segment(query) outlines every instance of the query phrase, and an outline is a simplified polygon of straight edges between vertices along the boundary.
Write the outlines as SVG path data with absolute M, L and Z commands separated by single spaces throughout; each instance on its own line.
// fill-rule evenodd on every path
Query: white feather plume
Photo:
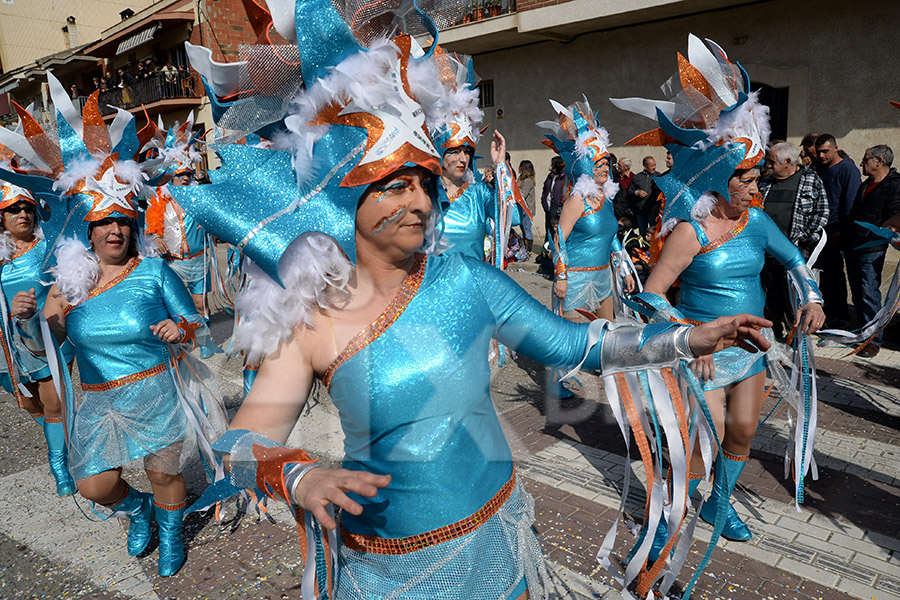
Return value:
M 75 238 L 61 238 L 57 244 L 55 252 L 57 264 L 47 271 L 54 277 L 54 282 L 61 293 L 72 304 L 77 304 L 86 300 L 90 291 L 96 284 L 99 278 L 100 270 L 99 262 L 96 256 L 79 241 Z
M 346 286 L 354 267 L 334 239 L 317 231 L 302 235 L 293 241 L 281 258 L 279 269 L 284 288 L 269 277 L 255 263 L 247 266 L 248 283 L 236 301 L 241 317 L 234 334 L 234 346 L 245 351 L 249 362 L 258 363 L 264 356 L 277 350 L 281 343 L 290 338 L 298 326 L 312 327 L 315 312 L 321 308 L 337 309 L 347 297 Z
M 8 262 L 16 251 L 16 246 L 15 242 L 10 235 L 9 232 L 4 230 L 5 231 L 0 232 L 0 263 Z
M 601 196 L 601 189 L 591 177 L 583 173 L 579 178 L 574 185 L 571 192 L 572 195 L 577 195 L 583 198 L 595 198 Z
M 732 111 L 722 112 L 713 127 L 707 131 L 709 138 L 707 144 L 711 146 L 716 144 L 732 142 L 739 138 L 748 138 L 754 143 L 747 156 L 753 156 L 767 147 L 771 130 L 769 120 L 769 107 L 759 103 L 759 92 L 752 92 L 746 101 Z
M 695 221 L 702 224 L 705 223 L 706 219 L 712 211 L 718 201 L 718 196 L 710 190 L 703 193 L 691 209 L 691 218 Z M 673 217 L 663 222 L 656 237 L 664 238 L 670 234 L 682 219 Z

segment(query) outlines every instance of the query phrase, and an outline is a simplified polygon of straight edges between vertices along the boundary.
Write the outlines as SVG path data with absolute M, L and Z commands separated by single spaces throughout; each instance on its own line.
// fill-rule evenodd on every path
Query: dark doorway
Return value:
M 756 82 L 751 82 L 751 90 L 759 90 L 759 102 L 769 107 L 770 111 L 771 139 L 776 140 L 787 140 L 787 134 L 789 89 L 788 87 L 778 88 Z

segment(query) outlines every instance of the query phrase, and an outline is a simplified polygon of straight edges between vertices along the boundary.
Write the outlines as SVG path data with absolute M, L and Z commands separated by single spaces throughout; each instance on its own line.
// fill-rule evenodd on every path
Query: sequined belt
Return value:
M 93 392 L 99 392 L 106 391 L 145 379 L 163 372 L 171 365 L 175 365 L 175 359 L 162 363 L 151 368 L 113 380 L 96 384 L 91 384 L 81 383 L 82 391 Z
M 401 538 L 386 538 L 352 533 L 341 527 L 343 543 L 350 549 L 359 552 L 386 555 L 398 555 L 410 553 L 461 537 L 475 530 L 495 514 L 499 509 L 509 498 L 516 484 L 516 472 L 514 468 L 510 479 L 483 507 L 468 517 L 454 523 L 422 534 Z
M 576 272 L 601 271 L 610 267 L 610 263 L 606 263 L 608 264 L 602 266 L 582 267 L 568 267 L 567 270 L 569 272 Z

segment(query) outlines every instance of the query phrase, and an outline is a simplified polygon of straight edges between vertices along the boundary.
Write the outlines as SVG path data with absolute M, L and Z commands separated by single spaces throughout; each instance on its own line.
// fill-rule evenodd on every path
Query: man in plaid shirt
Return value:
M 822 181 L 815 172 L 800 162 L 798 149 L 788 141 L 773 145 L 767 154 L 766 163 L 771 173 L 759 183 L 759 190 L 764 200 L 764 210 L 775 222 L 786 236 L 798 247 L 805 257 L 809 257 L 821 237 L 829 215 L 828 199 Z M 761 274 L 762 282 L 767 298 L 765 316 L 775 324 L 773 328 L 776 336 L 781 338 L 783 322 L 790 324 L 792 319 L 786 278 L 782 266 L 767 255 L 765 266 Z

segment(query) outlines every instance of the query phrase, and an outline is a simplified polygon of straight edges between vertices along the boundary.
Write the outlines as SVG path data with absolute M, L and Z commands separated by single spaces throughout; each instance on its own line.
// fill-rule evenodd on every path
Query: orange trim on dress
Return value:
M 381 314 L 368 326 L 354 336 L 344 349 L 334 360 L 322 375 L 322 383 L 328 390 L 332 378 L 337 368 L 376 339 L 394 323 L 404 311 L 414 297 L 420 286 L 424 277 L 427 263 L 427 256 L 422 254 L 416 254 L 414 264 L 409 274 L 403 282 L 396 296 Z
M 82 391 L 91 392 L 98 392 L 107 391 L 148 378 L 166 371 L 170 364 L 174 366 L 176 360 L 171 360 L 145 370 L 116 379 L 98 384 L 91 384 L 81 383 Z
M 10 261 L 17 260 L 15 259 L 19 258 L 24 255 L 31 250 L 41 241 L 36 238 L 28 244 L 24 249 L 18 250 L 10 257 Z
M 354 534 L 341 527 L 342 541 L 348 548 L 357 552 L 386 555 L 398 555 L 407 554 L 467 535 L 475 530 L 491 518 L 510 497 L 516 484 L 516 471 L 514 466 L 511 478 L 483 507 L 468 517 L 449 525 L 421 534 L 400 538 L 383 538 L 368 535 Z
M 601 202 L 599 206 L 591 209 L 592 210 L 587 211 L 583 211 L 581 217 L 585 217 L 596 213 L 602 210 L 603 206 L 604 206 L 606 199 L 604 198 Z
M 607 264 L 603 266 L 581 267 L 568 267 L 568 272 L 577 272 L 582 271 L 580 272 L 595 271 L 601 271 L 609 268 L 610 264 L 611 263 L 607 263 Z
M 451 204 L 457 200 L 462 196 L 469 186 L 469 182 L 465 182 L 462 186 L 458 188 L 456 194 L 451 197 L 449 194 L 447 195 L 448 199 L 448 204 Z
M 700 250 L 697 255 L 703 254 L 714 250 L 724 244 L 733 239 L 743 231 L 747 224 L 749 219 L 749 211 L 745 211 L 734 226 L 730 231 L 704 246 Z
M 133 257 L 126 265 L 126 267 L 114 278 L 102 285 L 92 289 L 85 301 L 90 299 L 110 289 L 120 283 L 132 273 L 137 267 L 141 263 L 142 259 L 138 257 Z M 68 315 L 69 312 L 79 305 L 73 305 L 69 304 L 64 310 L 64 314 Z

